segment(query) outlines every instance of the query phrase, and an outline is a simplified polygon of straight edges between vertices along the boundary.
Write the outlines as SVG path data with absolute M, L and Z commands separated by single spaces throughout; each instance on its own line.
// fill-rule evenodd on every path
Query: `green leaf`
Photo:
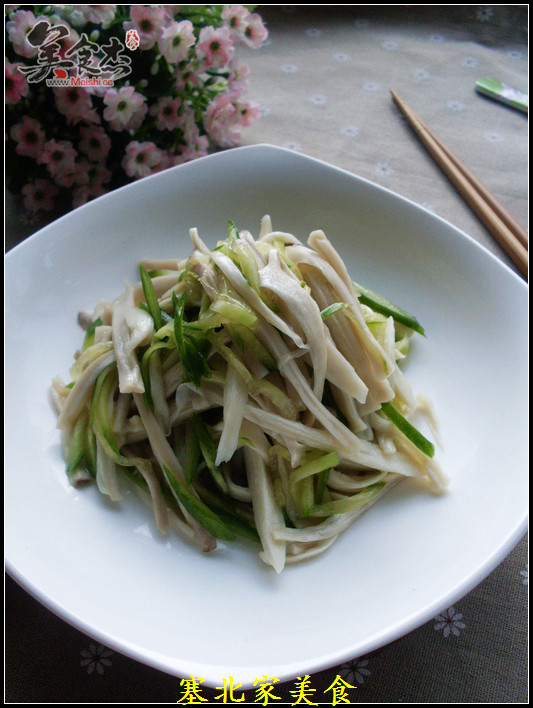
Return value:
M 229 333 L 233 341 L 242 352 L 246 351 L 252 359 L 257 359 L 270 372 L 277 370 L 277 364 L 274 358 L 250 328 L 236 324 L 230 324 L 226 323 L 225 328 Z
M 295 482 L 299 481 L 305 478 L 333 468 L 339 464 L 339 458 L 337 452 L 331 452 L 306 462 L 294 470 L 291 474 L 291 480 Z
M 433 458 L 435 453 L 435 446 L 403 416 L 390 402 L 382 403 L 381 410 L 388 419 L 421 451 L 428 457 Z
M 185 376 L 199 389 L 202 377 L 209 376 L 210 372 L 204 352 L 204 349 L 208 343 L 206 337 L 194 337 L 185 333 L 184 320 L 185 305 L 187 297 L 187 293 L 182 294 L 179 298 L 173 292 L 172 299 L 174 310 L 174 333 L 179 356 L 182 362 Z
M 222 521 L 233 531 L 238 535 L 256 542 L 261 542 L 255 526 L 251 509 L 248 513 L 244 509 L 234 502 L 228 497 L 222 497 L 211 491 L 199 483 L 195 483 L 195 489 L 200 497 L 205 503 L 216 511 Z
M 364 490 L 348 497 L 327 502 L 314 506 L 308 515 L 315 516 L 324 517 L 350 512 L 365 505 L 375 497 L 385 486 L 385 482 L 379 482 L 365 488 Z
M 237 300 L 227 297 L 222 296 L 210 304 L 210 309 L 220 315 L 222 323 L 227 323 L 244 326 L 244 327 L 253 328 L 257 325 L 257 315 L 250 309 Z
M 236 537 L 234 532 L 230 530 L 217 514 L 213 511 L 202 501 L 187 487 L 179 482 L 175 475 L 163 464 L 163 470 L 166 478 L 174 494 L 188 512 L 209 532 L 214 536 L 222 540 L 234 541 Z
M 160 329 L 162 325 L 162 318 L 161 311 L 150 276 L 142 264 L 140 264 L 139 268 L 144 295 L 149 312 L 152 317 L 156 331 Z
M 102 319 L 103 318 L 99 317 L 90 324 L 86 331 L 84 339 L 82 346 L 82 350 L 85 350 L 93 344 L 94 342 L 95 328 L 102 325 Z
M 425 336 L 424 329 L 413 315 L 400 308 L 380 295 L 352 280 L 354 286 L 358 292 L 358 299 L 360 303 L 366 305 L 375 311 L 387 316 L 392 316 L 394 320 Z
M 146 401 L 151 410 L 153 410 L 153 401 L 151 391 L 150 369 L 149 368 L 150 360 L 153 354 L 160 349 L 167 349 L 172 347 L 172 342 L 157 342 L 150 346 L 144 353 L 141 360 L 141 373 L 145 390 L 144 395 Z
M 291 482 L 291 491 L 293 498 L 293 500 L 300 515 L 303 518 L 307 517 L 312 511 L 314 507 L 314 485 L 313 478 L 309 476 L 295 482 Z
M 66 463 L 66 473 L 69 479 L 71 479 L 80 465 L 84 460 L 86 456 L 87 433 L 88 419 L 86 411 L 83 411 L 79 416 L 73 427 L 65 457 Z
M 214 481 L 220 490 L 224 493 L 228 493 L 228 486 L 221 469 L 215 462 L 216 458 L 216 444 L 207 426 L 199 415 L 194 414 L 190 419 L 196 437 L 203 457 L 207 467 Z
M 332 315 L 349 307 L 349 303 L 337 302 L 339 303 L 334 303 L 327 307 L 321 311 L 321 317 L 323 321 Z
M 328 480 L 331 467 L 320 472 L 317 477 L 315 493 L 316 505 L 322 504 Z
M 110 427 L 107 405 L 108 396 L 110 392 L 110 387 L 116 386 L 116 363 L 112 362 L 99 375 L 96 381 L 91 400 L 89 414 L 89 428 L 93 428 L 94 422 L 98 419 L 105 429 Z
M 94 431 L 87 425 L 86 431 L 85 454 L 84 462 L 85 462 L 87 468 L 94 478 L 96 476 L 97 465 L 96 462 L 96 437 Z
M 228 221 L 228 241 L 231 242 L 241 238 L 240 237 L 238 230 L 235 225 L 233 221 Z

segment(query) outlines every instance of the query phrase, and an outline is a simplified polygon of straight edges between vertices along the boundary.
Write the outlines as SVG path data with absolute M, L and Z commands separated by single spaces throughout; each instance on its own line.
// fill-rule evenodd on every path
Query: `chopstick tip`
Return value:
M 394 89 L 390 89 L 390 93 L 395 104 L 403 111 L 404 107 L 405 109 L 405 104 L 403 100 L 402 100 Z

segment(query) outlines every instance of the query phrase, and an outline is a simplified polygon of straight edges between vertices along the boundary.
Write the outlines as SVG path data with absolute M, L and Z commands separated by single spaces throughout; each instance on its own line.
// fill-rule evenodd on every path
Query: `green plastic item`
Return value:
M 498 101 L 522 111 L 528 114 L 528 94 L 508 86 L 499 80 L 490 77 L 486 77 L 477 80 L 475 85 L 477 91 Z

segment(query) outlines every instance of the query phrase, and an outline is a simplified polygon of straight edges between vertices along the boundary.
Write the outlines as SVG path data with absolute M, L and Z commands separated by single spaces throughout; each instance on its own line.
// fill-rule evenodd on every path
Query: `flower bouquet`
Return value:
M 219 149 L 238 145 L 242 129 L 258 118 L 258 107 L 245 99 L 248 67 L 237 60 L 236 49 L 239 44 L 256 49 L 262 46 L 268 33 L 254 6 L 224 5 L 66 5 L 32 6 L 5 5 L 6 32 L 5 51 L 6 155 L 5 159 L 7 187 L 14 194 L 22 194 L 26 211 L 33 212 L 58 208 L 63 212 L 129 182 Z

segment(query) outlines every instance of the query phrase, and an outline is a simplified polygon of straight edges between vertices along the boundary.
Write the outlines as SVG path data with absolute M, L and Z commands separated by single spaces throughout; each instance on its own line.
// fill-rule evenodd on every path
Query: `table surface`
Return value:
M 513 270 L 514 266 L 429 157 L 392 102 L 389 90 L 394 89 L 525 226 L 528 213 L 528 116 L 474 92 L 475 79 L 490 75 L 517 89 L 528 91 L 528 5 L 474 6 L 257 6 L 269 30 L 269 40 L 259 52 L 244 51 L 242 59 L 250 68 L 248 98 L 260 104 L 261 118 L 243 134 L 243 144 L 270 143 L 310 155 L 373 181 L 429 209 L 481 242 Z M 355 688 L 347 691 L 349 702 L 528 702 L 527 649 L 528 548 L 525 536 L 507 557 L 477 588 L 430 622 L 389 645 L 310 677 L 311 701 L 331 704 L 331 694 L 325 692 L 338 675 Z M 5 701 L 14 703 L 33 702 L 176 702 L 184 695 L 180 680 L 134 661 L 100 645 L 46 610 L 7 576 L 5 608 L 6 651 L 5 672 Z M 7 251 L 42 225 L 23 218 L 18 202 L 7 193 L 5 243 Z M 275 684 L 273 703 L 295 703 L 295 681 Z M 213 703 L 218 692 L 203 688 L 200 695 Z M 258 702 L 252 691 L 245 701 Z

